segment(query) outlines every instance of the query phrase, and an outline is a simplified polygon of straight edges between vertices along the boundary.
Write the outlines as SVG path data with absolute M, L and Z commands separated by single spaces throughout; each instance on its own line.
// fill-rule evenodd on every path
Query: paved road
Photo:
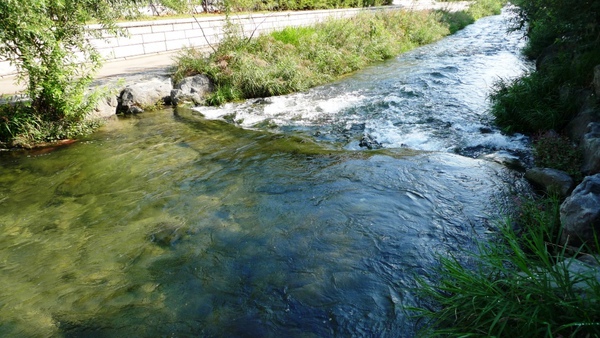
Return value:
M 112 78 L 122 76 L 162 69 L 166 69 L 174 64 L 173 58 L 177 55 L 177 52 L 171 53 L 156 54 L 148 56 L 139 57 L 107 61 L 96 77 L 99 79 L 110 77 Z M 411 10 L 442 9 L 453 11 L 463 10 L 468 7 L 468 2 L 437 2 L 433 0 L 394 0 L 394 5 Z M 15 76 L 5 76 L 0 79 L 0 95 L 10 95 L 19 93 L 23 91 L 25 87 L 23 84 L 17 84 Z

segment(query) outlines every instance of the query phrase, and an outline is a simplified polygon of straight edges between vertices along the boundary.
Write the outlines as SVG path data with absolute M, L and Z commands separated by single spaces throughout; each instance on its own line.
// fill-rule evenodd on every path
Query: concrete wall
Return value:
M 106 40 L 98 39 L 93 39 L 92 43 L 106 60 L 121 59 L 153 54 L 172 52 L 187 47 L 197 47 L 202 48 L 217 44 L 223 36 L 224 16 L 218 16 L 202 16 L 197 18 L 175 19 L 133 22 L 124 23 L 120 25 L 128 32 L 129 36 L 125 37 L 106 36 Z M 329 18 L 349 18 L 366 9 L 340 9 L 336 10 L 302 11 L 298 12 L 274 12 L 231 16 L 233 22 L 240 25 L 247 36 L 252 34 L 257 35 L 290 26 L 304 26 L 311 25 Z M 14 68 L 7 62 L 0 62 L 0 76 L 15 74 Z M 372 8 L 367 10 L 382 10 L 382 8 Z M 93 29 L 100 28 L 96 26 L 89 26 Z

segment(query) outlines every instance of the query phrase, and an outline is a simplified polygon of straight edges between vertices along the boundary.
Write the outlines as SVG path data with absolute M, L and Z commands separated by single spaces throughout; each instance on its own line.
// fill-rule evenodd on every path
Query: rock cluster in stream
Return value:
M 132 82 L 117 90 L 115 95 L 111 95 L 100 101 L 93 113 L 89 116 L 92 118 L 110 118 L 118 114 L 139 114 L 146 110 L 151 109 L 165 105 L 177 105 L 189 103 L 195 105 L 201 104 L 207 94 L 213 90 L 213 83 L 204 75 L 198 75 L 186 78 L 174 85 L 169 74 L 154 74 L 153 76 L 146 78 L 131 80 Z

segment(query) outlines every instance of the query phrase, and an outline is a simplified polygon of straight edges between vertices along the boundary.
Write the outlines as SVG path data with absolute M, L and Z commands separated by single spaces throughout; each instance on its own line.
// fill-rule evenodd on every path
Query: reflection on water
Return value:
M 403 307 L 414 305 L 415 276 L 424 274 L 436 261 L 436 254 L 460 254 L 494 227 L 491 221 L 512 189 L 520 189 L 523 183 L 515 174 L 496 164 L 444 152 L 430 152 L 390 147 L 377 151 L 348 151 L 346 145 L 322 140 L 293 128 L 276 133 L 242 129 L 224 122 L 207 120 L 194 112 L 168 110 L 117 121 L 87 140 L 50 152 L 0 153 L 0 336 L 37 337 L 157 337 L 161 336 L 270 337 L 324 337 L 333 336 L 412 337 L 416 325 Z

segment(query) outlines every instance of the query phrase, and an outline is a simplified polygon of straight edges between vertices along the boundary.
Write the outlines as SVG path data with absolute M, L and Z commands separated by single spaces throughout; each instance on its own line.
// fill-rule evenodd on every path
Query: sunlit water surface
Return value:
M 496 78 L 517 76 L 526 66 L 519 56 L 519 36 L 506 35 L 506 14 L 481 20 L 454 36 L 356 74 L 340 82 L 299 94 L 215 108 L 155 112 L 116 121 L 90 139 L 52 151 L 0 153 L 0 336 L 29 337 L 322 337 L 345 336 L 370 337 L 411 337 L 419 325 L 405 308 L 419 304 L 414 291 L 416 276 L 426 276 L 437 263 L 436 255 L 460 255 L 494 230 L 494 219 L 512 192 L 525 186 L 519 175 L 498 164 L 474 157 L 502 150 L 521 155 L 527 147 L 524 137 L 503 135 L 491 124 L 486 96 Z M 367 134 L 381 144 L 382 150 L 361 149 L 358 142 Z

